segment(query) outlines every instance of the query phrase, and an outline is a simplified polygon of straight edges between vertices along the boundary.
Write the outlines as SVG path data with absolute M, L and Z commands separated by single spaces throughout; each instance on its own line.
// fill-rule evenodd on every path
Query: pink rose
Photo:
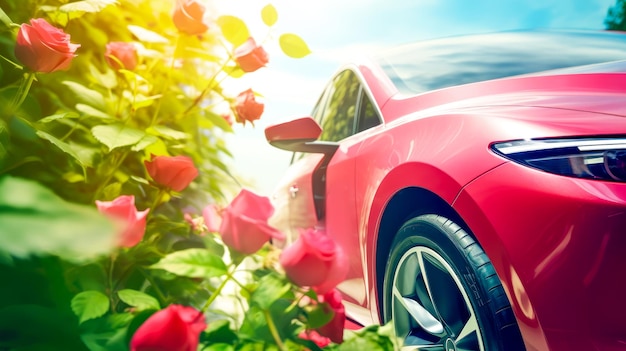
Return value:
M 207 326 L 203 314 L 199 311 L 191 307 L 173 304 L 162 310 L 158 311 L 148 318 L 136 331 L 131 340 L 130 347 L 131 351 L 196 351 L 199 343 L 199 337 L 201 333 Z
M 135 206 L 135 196 L 123 195 L 109 202 L 105 201 L 95 201 L 96 205 L 99 211 L 120 224 L 121 228 L 118 237 L 118 246 L 123 247 L 133 247 L 141 241 L 145 233 L 146 225 L 146 219 L 149 209 L 138 212 Z
M 18 32 L 15 49 L 15 56 L 27 67 L 32 71 L 48 73 L 69 68 L 72 59 L 76 56 L 75 52 L 81 45 L 70 43 L 70 36 L 61 30 L 51 25 L 45 19 L 30 19 L 30 24 L 22 24 Z
M 327 337 L 335 343 L 343 343 L 343 332 L 346 319 L 345 308 L 343 304 L 340 292 L 336 289 L 332 289 L 320 297 L 320 302 L 325 303 L 330 311 L 328 311 L 333 313 L 333 318 L 328 323 L 321 327 L 317 328 L 317 331 L 323 336 Z
M 214 204 L 209 204 L 203 209 L 202 214 L 204 219 L 204 223 L 208 231 L 213 232 L 219 232 L 222 221 L 221 215 L 220 214 L 220 210 L 218 206 Z
M 132 43 L 124 42 L 109 42 L 106 46 L 105 59 L 109 66 L 116 70 L 123 68 L 128 70 L 132 70 L 136 67 L 137 63 L 137 52 L 136 48 Z
M 172 18 L 175 25 L 180 31 L 191 35 L 203 34 L 209 27 L 204 23 L 204 16 L 206 9 L 203 4 L 196 0 L 177 0 L 172 14 Z
M 222 212 L 222 221 L 219 232 L 225 244 L 236 251 L 246 254 L 251 254 L 257 251 L 267 242 L 273 238 L 280 240 L 284 240 L 284 235 L 273 227 L 269 226 L 267 222 L 274 210 L 268 198 L 256 195 L 250 191 L 243 189 L 235 198 Z
M 198 171 L 190 157 L 184 156 L 177 156 L 173 157 L 169 156 L 153 156 L 152 161 L 145 161 L 144 164 L 149 174 L 155 182 L 179 192 L 186 188 L 198 175 Z
M 304 287 L 308 286 L 313 288 L 318 294 L 323 294 L 331 290 L 338 284 L 346 278 L 348 267 L 348 263 L 342 249 L 329 237 L 322 232 L 311 229 L 300 230 L 300 235 L 297 240 L 283 251 L 280 257 L 280 263 L 283 267 L 288 278 L 297 285 Z
M 269 61 L 267 52 L 263 48 L 262 46 L 257 46 L 256 43 L 252 37 L 249 37 L 245 43 L 236 48 L 233 55 L 237 63 L 244 72 L 253 72 L 266 65 Z
M 256 101 L 254 93 L 251 88 L 237 95 L 235 102 L 236 118 L 237 122 L 245 124 L 246 121 L 253 123 L 253 121 L 258 120 L 261 116 L 264 110 L 264 104 Z

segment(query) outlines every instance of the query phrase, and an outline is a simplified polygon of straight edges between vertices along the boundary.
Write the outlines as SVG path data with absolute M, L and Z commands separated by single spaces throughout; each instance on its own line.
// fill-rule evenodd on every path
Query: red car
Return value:
M 349 318 L 360 325 L 392 322 L 406 350 L 563 350 L 626 350 L 626 60 L 626 34 L 611 32 L 554 31 L 526 31 L 448 38 L 401 46 L 345 66 L 331 79 L 310 116 L 266 128 L 266 138 L 272 145 L 294 152 L 293 163 L 274 196 L 277 212 L 272 223 L 294 237 L 298 228 L 317 227 L 339 243 L 350 259 L 348 279 L 340 285 Z

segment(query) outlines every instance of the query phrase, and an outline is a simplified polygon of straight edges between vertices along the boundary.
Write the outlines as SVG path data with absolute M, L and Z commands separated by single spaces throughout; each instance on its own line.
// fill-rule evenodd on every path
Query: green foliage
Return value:
M 92 259 L 99 255 L 109 253 L 113 248 L 114 233 L 112 224 L 92 207 L 74 204 L 63 200 L 48 189 L 35 182 L 9 176 L 0 177 L 0 251 L 23 258 L 33 255 L 52 254 L 74 261 Z
M 174 274 L 185 277 L 196 278 L 206 278 L 219 277 L 227 274 L 227 269 L 226 265 L 221 257 L 214 254 L 205 249 L 187 249 L 174 252 L 164 257 L 157 263 L 151 266 L 151 268 L 162 269 Z
M 302 38 L 295 34 L 291 33 L 285 33 L 280 36 L 279 41 L 280 46 L 284 53 L 289 56 L 293 58 L 301 58 L 306 56 L 311 53 L 311 52 L 306 43 Z
M 278 14 L 274 6 L 270 4 L 268 4 L 262 9 L 261 14 L 263 22 L 268 26 L 272 26 L 277 22 L 278 18 Z
M 611 30 L 615 30 L 626 31 L 626 0 L 616 0 L 616 3 L 608 9 L 607 14 L 604 20 L 605 28 Z
M 117 292 L 120 299 L 122 301 L 128 305 L 136 308 L 139 310 L 159 310 L 161 307 L 157 299 L 150 295 L 136 290 L 130 289 L 122 289 Z
M 71 302 L 71 308 L 78 317 L 80 323 L 87 321 L 87 320 L 99 317 L 105 314 L 110 307 L 108 297 L 99 291 L 83 291 L 74 297 Z

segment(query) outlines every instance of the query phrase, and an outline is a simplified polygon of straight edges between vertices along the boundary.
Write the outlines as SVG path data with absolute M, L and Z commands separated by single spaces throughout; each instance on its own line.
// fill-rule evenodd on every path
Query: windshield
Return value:
M 408 94 L 417 94 L 428 91 L 458 85 L 550 70 L 626 59 L 626 34 L 619 32 L 570 32 L 546 31 L 544 32 L 512 32 L 447 38 L 408 44 L 394 48 L 374 57 L 396 86 L 400 92 Z

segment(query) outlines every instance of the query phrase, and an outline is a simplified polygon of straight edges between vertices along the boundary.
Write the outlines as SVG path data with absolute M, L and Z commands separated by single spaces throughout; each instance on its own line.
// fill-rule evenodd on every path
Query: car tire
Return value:
M 478 243 L 467 232 L 454 222 L 442 216 L 429 214 L 416 217 L 406 222 L 396 235 L 386 268 L 384 283 L 383 308 L 385 323 L 392 320 L 397 336 L 403 339 L 406 350 L 442 350 L 446 351 L 465 350 L 490 351 L 498 350 L 515 351 L 525 349 L 518 326 L 507 297 L 492 264 Z

